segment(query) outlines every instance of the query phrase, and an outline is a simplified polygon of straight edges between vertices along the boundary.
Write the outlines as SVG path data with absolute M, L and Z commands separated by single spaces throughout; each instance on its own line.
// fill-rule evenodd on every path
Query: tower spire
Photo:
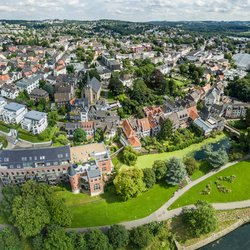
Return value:
M 90 79 L 89 72 L 87 72 L 87 79 L 86 86 L 90 87 L 88 86 L 90 86 Z

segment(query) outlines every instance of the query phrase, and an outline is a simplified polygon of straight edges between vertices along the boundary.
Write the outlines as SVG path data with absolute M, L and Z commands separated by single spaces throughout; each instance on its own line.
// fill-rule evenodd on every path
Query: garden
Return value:
M 140 168 L 151 168 L 155 160 L 164 160 L 174 156 L 177 157 L 182 158 L 199 150 L 204 146 L 208 144 L 215 143 L 216 143 L 226 138 L 226 135 L 224 134 L 219 134 L 214 138 L 210 138 L 206 139 L 199 143 L 193 144 L 183 149 L 174 151 L 173 152 L 169 152 L 154 154 L 150 154 L 139 156 L 137 161 L 136 166 Z
M 207 179 L 193 187 L 179 198 L 175 203 L 171 205 L 170 209 L 174 209 L 180 207 L 188 205 L 193 204 L 199 200 L 205 200 L 211 203 L 218 203 L 239 201 L 246 200 L 250 199 L 250 193 L 247 192 L 250 180 L 250 160 L 246 161 L 243 161 L 232 166 L 222 171 Z

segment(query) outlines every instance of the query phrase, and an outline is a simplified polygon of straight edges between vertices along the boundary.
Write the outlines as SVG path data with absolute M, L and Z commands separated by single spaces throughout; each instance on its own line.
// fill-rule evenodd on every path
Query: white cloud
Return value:
M 161 20 L 248 20 L 250 11 L 250 0 L 174 0 L 91 0 L 20 0 L 22 1 L 14 0 L 0 0 L 0 4 L 1 18 L 14 19 L 39 19 L 52 18 L 89 20 L 90 19 L 101 19 L 105 18 L 110 19 L 118 19 L 136 21 Z

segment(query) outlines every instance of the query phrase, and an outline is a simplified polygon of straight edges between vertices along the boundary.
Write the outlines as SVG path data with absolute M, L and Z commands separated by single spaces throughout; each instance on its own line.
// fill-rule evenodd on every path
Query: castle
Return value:
M 98 195 L 104 192 L 104 179 L 111 173 L 113 169 L 113 165 L 110 157 L 108 152 L 103 143 L 96 143 L 92 144 L 86 145 L 81 146 L 73 147 L 71 151 L 71 163 L 73 163 L 68 170 L 68 174 L 71 187 L 73 193 L 78 193 L 82 190 L 88 190 L 91 196 Z

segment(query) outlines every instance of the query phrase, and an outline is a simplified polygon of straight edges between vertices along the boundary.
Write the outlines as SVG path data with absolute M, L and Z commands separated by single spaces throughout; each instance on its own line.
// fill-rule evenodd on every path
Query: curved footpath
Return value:
M 147 224 L 153 221 L 164 221 L 174 217 L 178 215 L 182 212 L 182 207 L 172 210 L 168 211 L 167 209 L 182 195 L 194 186 L 212 176 L 234 165 L 240 161 L 234 161 L 226 164 L 217 170 L 212 171 L 198 179 L 194 181 L 189 182 L 184 188 L 177 190 L 171 198 L 162 206 L 157 210 L 148 216 L 140 219 L 119 223 L 123 225 L 128 229 L 142 225 Z M 250 207 L 250 200 L 243 201 L 236 202 L 220 203 L 215 203 L 211 205 L 217 210 L 228 210 L 233 209 Z M 90 227 L 80 228 L 69 228 L 66 230 L 73 231 L 85 231 L 91 228 L 98 228 L 103 230 L 107 230 L 111 225 L 107 225 L 105 226 Z M 245 160 L 249 158 L 249 155 L 240 160 Z M 186 207 L 192 207 L 192 205 Z

